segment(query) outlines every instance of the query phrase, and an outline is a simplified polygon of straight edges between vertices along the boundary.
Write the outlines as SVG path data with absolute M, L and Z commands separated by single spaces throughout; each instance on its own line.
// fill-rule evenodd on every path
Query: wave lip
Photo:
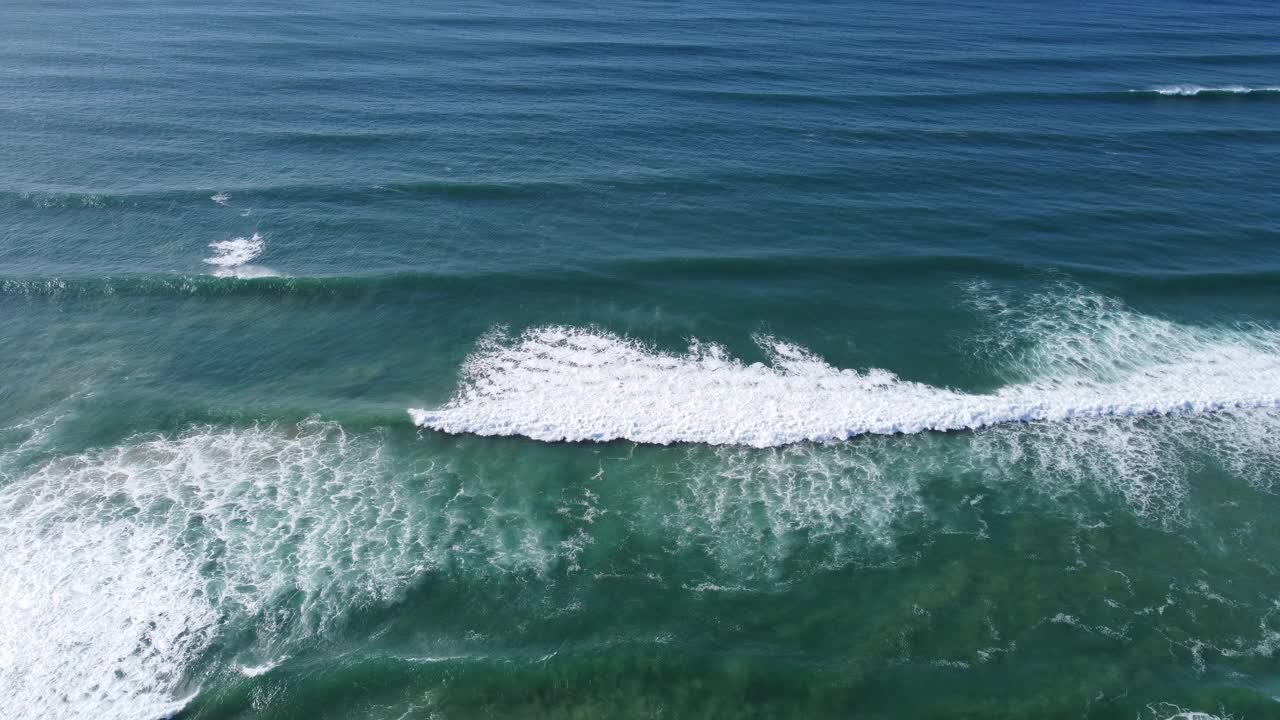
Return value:
M 408 410 L 416 425 L 439 431 L 483 435 L 519 435 L 542 441 L 630 441 L 658 444 L 681 442 L 762 447 L 843 440 L 860 435 L 973 430 L 1006 423 L 1209 412 L 1249 408 L 1280 408 L 1280 342 L 1274 333 L 1193 329 L 1086 301 L 1075 312 L 1096 315 L 1063 319 L 1036 318 L 1015 332 L 1040 333 L 1037 346 L 1021 360 L 1032 377 L 981 395 L 904 380 L 884 369 L 860 371 L 835 367 L 802 348 L 768 337 L 756 338 L 771 363 L 744 363 L 717 345 L 694 342 L 686 354 L 667 353 L 607 332 L 567 327 L 534 328 L 514 339 L 486 338 L 465 364 L 459 392 L 442 408 Z
M 1191 84 L 1177 84 L 1153 88 L 1149 91 L 1164 96 L 1180 96 L 1187 97 L 1208 94 L 1240 95 L 1258 93 L 1280 93 L 1280 86 L 1269 86 L 1253 87 L 1238 85 L 1212 86 L 1203 86 Z

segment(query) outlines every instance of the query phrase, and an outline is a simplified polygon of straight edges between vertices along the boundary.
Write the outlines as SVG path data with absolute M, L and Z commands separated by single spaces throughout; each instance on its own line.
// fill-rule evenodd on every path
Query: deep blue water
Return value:
M 0 8 L 0 717 L 460 717 L 1279 718 L 1280 480 L 1280 5 L 1269 2 L 468 3 L 354 2 L 8 2 Z

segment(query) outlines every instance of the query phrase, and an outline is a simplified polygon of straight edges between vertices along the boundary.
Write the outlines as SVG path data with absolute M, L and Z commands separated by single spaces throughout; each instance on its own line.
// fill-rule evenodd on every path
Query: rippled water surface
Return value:
M 9 1 L 0 8 L 0 718 L 231 718 L 714 717 L 1215 719 L 1280 717 L 1280 179 L 1280 8 L 1269 2 L 1087 4 L 887 2 L 525 3 Z

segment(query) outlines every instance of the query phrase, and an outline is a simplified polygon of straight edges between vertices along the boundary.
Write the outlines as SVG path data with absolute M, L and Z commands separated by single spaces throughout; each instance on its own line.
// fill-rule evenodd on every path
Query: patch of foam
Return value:
M 1010 502 L 1072 519 L 1079 527 L 1094 527 L 1119 508 L 1145 525 L 1176 531 L 1195 522 L 1197 509 L 1191 501 L 1193 478 L 1213 462 L 1257 487 L 1256 478 L 1273 478 L 1280 467 L 1271 439 L 1280 431 L 1280 414 L 1260 411 L 1233 411 L 1219 414 L 1168 418 L 1096 418 L 1057 423 L 1040 422 L 998 427 L 982 433 L 878 438 L 831 444 L 797 444 L 765 449 L 693 446 L 681 449 L 674 470 L 660 471 L 653 483 L 666 486 L 657 505 L 641 515 L 656 518 L 678 548 L 708 555 L 716 569 L 706 582 L 774 580 L 793 557 L 817 558 L 823 568 L 902 561 L 896 540 L 919 529 L 987 538 L 987 515 L 1008 511 Z M 1005 499 L 988 510 L 984 496 L 967 497 L 958 504 L 937 505 L 923 488 L 958 482 L 980 481 Z M 1235 474 L 1236 465 L 1249 469 L 1247 474 Z
M 250 237 L 238 237 L 227 240 L 210 243 L 209 247 L 215 250 L 215 255 L 204 260 L 205 263 L 225 268 L 231 268 L 245 265 L 260 255 L 264 248 L 265 242 L 257 232 Z
M 1054 498 L 1101 491 L 1120 497 L 1134 514 L 1169 528 L 1183 524 L 1186 519 L 1187 480 L 1190 445 L 1204 429 L 1203 418 L 1189 417 L 1190 422 L 1157 422 L 1140 418 L 1090 418 L 1063 424 L 1041 423 L 1002 427 L 970 438 L 965 456 L 956 459 L 955 467 L 980 474 L 990 481 L 1036 478 L 1035 491 Z
M 680 484 L 671 491 L 676 497 L 672 511 L 661 513 L 663 523 L 682 546 L 708 549 L 721 568 L 738 577 L 757 578 L 773 575 L 796 548 L 824 547 L 826 560 L 838 566 L 848 560 L 847 554 L 865 546 L 880 548 L 892 545 L 894 525 L 910 513 L 922 511 L 918 484 L 932 470 L 927 453 L 901 455 L 874 444 L 861 443 L 837 446 L 796 445 L 760 450 L 732 447 L 688 449 L 677 469 Z
M 1280 431 L 1280 413 L 1257 409 L 1157 418 L 1091 418 L 1062 423 L 1033 423 L 1000 427 L 970 436 L 965 444 L 967 452 L 953 459 L 953 467 L 982 475 L 985 480 L 1023 483 L 1027 477 L 1035 479 L 1034 491 L 1058 500 L 1071 496 L 1104 494 L 1119 498 L 1139 519 L 1169 529 L 1184 526 L 1191 519 L 1190 478 L 1214 464 L 1260 491 L 1273 493 L 1280 466 L 1280 450 L 1272 440 Z
M 524 436 L 541 441 L 605 441 L 621 439 L 658 444 L 682 442 L 769 447 L 805 441 L 837 441 L 860 435 L 979 429 L 1007 423 L 1206 413 L 1235 409 L 1280 407 L 1280 334 L 1266 327 L 1210 329 L 1183 326 L 1131 312 L 1113 301 L 1080 291 L 1075 294 L 1051 293 L 998 321 L 1002 329 L 987 339 L 1011 365 L 1012 382 L 990 394 L 967 393 L 904 380 L 881 368 L 864 371 L 836 368 L 804 349 L 765 335 L 756 339 L 771 363 L 747 363 L 732 357 L 722 346 L 694 341 L 685 354 L 669 353 L 605 331 L 557 326 L 530 329 L 514 339 L 488 336 L 464 364 L 460 389 L 443 408 L 408 410 L 416 425 L 445 432 Z
M 257 233 L 250 237 L 239 237 L 212 243 L 208 247 L 215 249 L 215 255 L 204 260 L 205 263 L 216 266 L 212 274 L 217 277 L 232 277 L 242 279 L 248 279 L 272 277 L 279 277 L 281 274 L 269 268 L 249 263 L 261 254 L 265 246 L 265 240 Z
M 2 505 L 5 517 L 0 535 L 0 693 L 0 716 L 90 718 L 165 717 L 186 704 L 176 693 L 185 667 L 207 646 L 219 614 L 200 590 L 204 586 L 197 570 L 163 532 L 118 521 L 100 522 L 77 517 L 70 509 L 44 506 L 35 487 L 22 492 L 6 492 Z
M 217 192 L 209 198 L 217 204 L 223 206 L 229 206 L 232 196 L 225 192 Z
M 542 572 L 560 560 L 555 532 L 496 502 L 490 492 L 469 490 L 461 477 L 435 466 L 407 470 L 388 461 L 380 433 L 350 436 L 334 423 L 308 421 L 297 426 L 236 429 L 198 428 L 177 437 L 138 438 L 115 447 L 50 460 L 13 477 L 0 491 L 0 716 L 103 718 L 161 717 L 181 707 L 208 670 L 192 675 L 218 635 L 251 629 L 256 641 L 243 651 L 258 670 L 278 662 L 300 644 L 338 629 L 353 612 L 394 602 L 422 573 L 463 568 L 476 573 Z
M 1165 96 L 1194 96 L 1202 94 L 1233 94 L 1270 93 L 1280 92 L 1280 87 L 1272 86 L 1251 87 L 1239 85 L 1209 86 L 1203 86 L 1191 84 L 1176 84 L 1154 88 L 1150 91 Z
M 1233 716 L 1229 714 L 1216 715 L 1211 713 L 1186 709 L 1171 703 L 1158 703 L 1147 706 L 1145 715 L 1140 715 L 1140 718 L 1149 718 L 1153 720 L 1233 720 Z

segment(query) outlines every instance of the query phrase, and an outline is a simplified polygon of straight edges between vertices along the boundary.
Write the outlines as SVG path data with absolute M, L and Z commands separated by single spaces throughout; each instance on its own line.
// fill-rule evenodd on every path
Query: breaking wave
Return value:
M 1258 93 L 1280 93 L 1280 86 L 1269 86 L 1253 87 L 1238 85 L 1210 86 L 1209 87 L 1191 84 L 1178 84 L 1158 87 L 1148 91 L 1165 96 L 1182 96 L 1186 97 L 1204 94 L 1211 95 L 1242 95 Z
M 222 277 L 232 277 L 245 279 L 277 277 L 278 273 L 268 268 L 249 264 L 263 252 L 266 243 L 259 233 L 255 233 L 250 237 L 238 237 L 228 240 L 211 243 L 209 247 L 215 250 L 215 255 L 204 260 L 204 262 L 217 267 L 213 274 Z
M 606 441 L 622 439 L 657 444 L 681 442 L 768 447 L 806 441 L 830 442 L 862 435 L 974 430 L 1007 423 L 1179 414 L 1280 407 L 1280 333 L 1265 327 L 1211 328 L 1187 326 L 1133 312 L 1115 301 L 1077 289 L 1036 296 L 1014 309 L 995 295 L 974 300 L 996 322 L 997 330 L 974 343 L 1011 380 L 992 393 L 972 393 L 905 380 L 886 369 L 857 370 L 835 367 L 804 348 L 767 335 L 755 338 L 769 364 L 739 360 L 718 344 L 693 341 L 685 353 L 672 353 L 603 330 L 557 326 L 533 328 L 513 338 L 496 333 L 484 339 L 463 367 L 461 384 L 453 399 L 441 408 L 408 410 L 415 424 L 438 431 L 484 435 L 519 435 L 542 441 Z

